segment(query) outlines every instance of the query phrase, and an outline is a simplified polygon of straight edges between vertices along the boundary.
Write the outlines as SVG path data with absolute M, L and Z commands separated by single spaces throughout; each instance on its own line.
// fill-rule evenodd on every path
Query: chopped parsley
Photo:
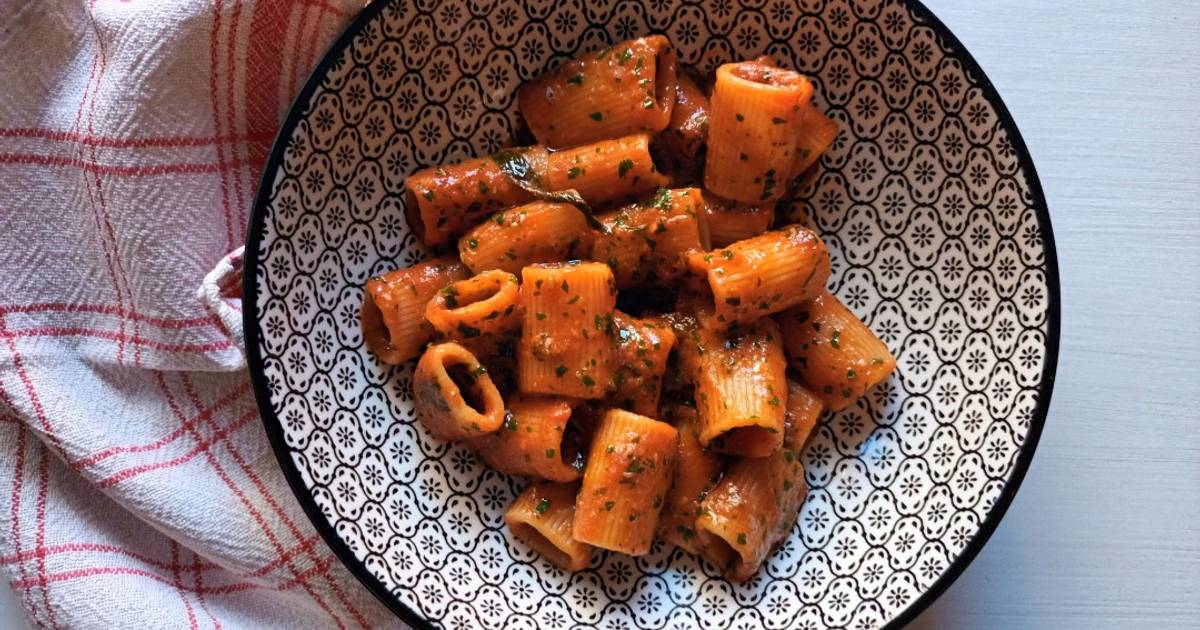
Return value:
M 619 163 L 618 168 L 618 176 L 623 179 L 627 173 L 633 168 L 634 164 L 633 159 L 626 158 Z
M 451 286 L 444 287 L 441 291 L 444 301 L 447 307 L 452 309 L 458 307 L 457 295 L 457 291 L 452 284 Z
M 550 500 L 543 498 L 537 505 L 534 509 L 535 513 L 540 515 L 545 513 L 549 509 L 550 505 Z
M 593 112 L 589 114 L 589 118 L 595 121 L 600 121 L 604 118 L 601 112 Z

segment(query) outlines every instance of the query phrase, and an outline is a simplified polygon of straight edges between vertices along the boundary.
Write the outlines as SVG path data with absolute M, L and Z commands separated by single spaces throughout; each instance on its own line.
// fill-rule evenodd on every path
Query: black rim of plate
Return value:
M 259 262 L 256 256 L 262 239 L 273 180 L 282 163 L 288 139 L 303 116 L 308 103 L 336 59 L 367 24 L 373 21 L 394 0 L 377 0 L 367 7 L 330 47 L 310 75 L 282 122 L 263 170 L 248 227 L 243 270 L 243 320 L 248 367 L 263 424 L 276 457 L 295 496 L 316 529 L 338 558 L 378 599 L 408 623 L 426 630 L 435 626 L 396 598 L 347 547 L 316 503 L 291 458 L 281 423 L 272 408 L 260 348 L 256 278 Z M 930 606 L 963 572 L 991 537 L 1014 499 L 1033 458 L 1047 416 L 1056 373 L 1060 330 L 1060 285 L 1055 243 L 1045 197 L 1029 151 L 1013 118 L 989 78 L 959 39 L 919 0 L 905 0 L 914 11 L 962 61 L 970 76 L 974 76 L 1011 138 L 1030 192 L 1042 235 L 1045 271 L 1049 297 L 1047 312 L 1046 357 L 1038 390 L 1038 400 L 1025 440 L 1009 478 L 988 515 L 970 541 L 935 583 L 885 626 L 890 629 L 901 628 Z

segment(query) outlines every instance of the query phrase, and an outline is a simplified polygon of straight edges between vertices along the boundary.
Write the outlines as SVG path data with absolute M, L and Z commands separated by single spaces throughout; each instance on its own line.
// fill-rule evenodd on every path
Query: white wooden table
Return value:
M 1041 177 L 1053 219 L 1061 270 L 1063 308 L 1061 351 L 1053 402 L 1040 446 L 1020 493 L 990 542 L 956 583 L 912 627 L 919 628 L 1200 628 L 1200 353 L 1200 3 L 1160 0 L 1044 1 L 1038 0 L 925 0 L 968 48 L 995 84 L 1020 127 Z M 19 605 L 5 589 L 0 590 L 0 628 L 25 628 Z

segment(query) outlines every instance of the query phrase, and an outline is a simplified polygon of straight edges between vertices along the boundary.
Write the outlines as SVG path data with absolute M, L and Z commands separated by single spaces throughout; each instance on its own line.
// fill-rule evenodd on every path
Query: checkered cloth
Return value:
M 16 0 L 5 3 L 0 41 L 0 387 L 0 502 L 0 562 L 33 624 L 53 628 L 171 628 L 354 627 L 399 624 L 334 558 L 300 510 L 277 467 L 260 423 L 241 352 L 239 253 L 257 181 L 279 121 L 317 59 L 363 4 L 362 0 Z

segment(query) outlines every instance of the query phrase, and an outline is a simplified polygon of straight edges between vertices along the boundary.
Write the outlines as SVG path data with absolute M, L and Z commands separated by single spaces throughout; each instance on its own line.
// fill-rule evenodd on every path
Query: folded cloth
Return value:
M 33 625 L 55 628 L 219 628 L 400 626 L 399 622 L 348 574 L 315 532 L 287 487 L 267 443 L 244 366 L 240 317 L 240 250 L 256 184 L 280 119 L 317 59 L 361 8 L 362 0 L 41 0 L 7 3 L 0 37 L 0 248 L 0 502 L 0 563 Z

